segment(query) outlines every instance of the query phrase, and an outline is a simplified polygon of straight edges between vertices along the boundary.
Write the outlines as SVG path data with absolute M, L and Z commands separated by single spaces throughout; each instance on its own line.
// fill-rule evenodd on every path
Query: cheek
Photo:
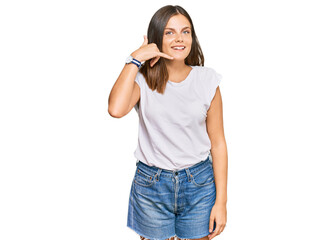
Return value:
M 163 42 L 163 47 L 165 48 L 169 48 L 171 46 L 171 42 L 173 41 L 166 39 L 164 39 Z
M 162 48 L 165 49 L 167 48 L 167 44 L 164 40 L 162 43 Z
M 192 43 L 192 37 L 191 36 L 187 38 L 188 43 L 191 45 Z

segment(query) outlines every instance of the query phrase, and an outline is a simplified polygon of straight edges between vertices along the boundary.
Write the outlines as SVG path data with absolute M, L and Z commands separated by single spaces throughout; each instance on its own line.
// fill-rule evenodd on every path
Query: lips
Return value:
M 183 51 L 185 48 L 185 46 L 181 45 L 175 45 L 177 46 L 172 46 L 172 49 L 179 51 Z

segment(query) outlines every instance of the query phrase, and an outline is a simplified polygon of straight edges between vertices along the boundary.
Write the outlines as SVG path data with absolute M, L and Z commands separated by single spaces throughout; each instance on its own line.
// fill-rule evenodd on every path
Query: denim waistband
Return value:
M 160 176 L 167 177 L 173 177 L 177 176 L 180 178 L 188 176 L 188 178 L 190 174 L 195 174 L 204 168 L 209 167 L 210 163 L 211 165 L 212 163 L 210 160 L 210 153 L 207 158 L 205 160 L 201 161 L 190 167 L 178 170 L 170 170 L 159 168 L 154 166 L 150 166 L 140 161 L 139 160 L 136 164 L 138 168 L 145 172 L 149 175 L 157 175 L 159 178 Z

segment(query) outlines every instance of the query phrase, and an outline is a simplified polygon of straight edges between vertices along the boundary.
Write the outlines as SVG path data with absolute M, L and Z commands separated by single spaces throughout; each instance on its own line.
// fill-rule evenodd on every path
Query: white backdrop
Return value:
M 0 240 L 33 240 L 139 239 L 138 235 L 126 227 L 129 191 L 135 170 L 135 152 L 138 133 L 138 116 L 134 109 L 122 119 L 112 118 L 108 113 L 108 97 L 111 89 L 123 67 L 126 57 L 141 45 L 152 15 L 160 8 L 169 4 L 182 6 L 190 14 L 205 57 L 205 66 L 212 67 L 224 77 L 220 85 L 223 102 L 224 129 L 227 142 L 229 159 L 228 180 L 227 225 L 223 233 L 215 238 L 228 240 L 255 239 L 261 240 L 336 239 L 335 153 L 336 131 L 335 101 L 336 61 L 335 4 L 328 0 L 236 1 L 120 1 L 31 1 L 1 1 L 0 6 L 0 107 L 1 111 L 0 140 Z

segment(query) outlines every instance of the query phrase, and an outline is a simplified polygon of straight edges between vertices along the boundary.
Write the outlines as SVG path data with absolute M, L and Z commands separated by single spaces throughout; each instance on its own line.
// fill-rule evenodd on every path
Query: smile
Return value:
M 182 51 L 186 48 L 184 47 L 172 47 L 172 49 L 179 51 Z

